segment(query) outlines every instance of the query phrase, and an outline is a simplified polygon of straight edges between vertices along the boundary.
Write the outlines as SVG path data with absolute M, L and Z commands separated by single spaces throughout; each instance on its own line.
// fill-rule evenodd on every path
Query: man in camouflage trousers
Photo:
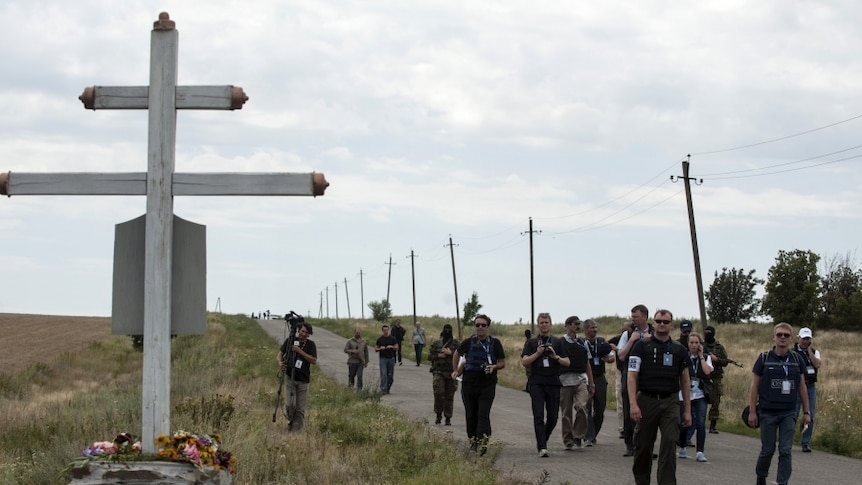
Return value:
M 459 341 L 453 338 L 451 325 L 445 324 L 440 339 L 433 342 L 429 350 L 429 355 L 431 362 L 431 371 L 433 375 L 434 411 L 436 415 L 435 424 L 441 424 L 442 419 L 445 415 L 445 425 L 450 426 L 453 413 L 453 405 L 454 395 L 457 389 L 457 381 L 452 378 L 453 368 L 453 360 L 452 356 L 459 346 Z
M 710 376 L 713 383 L 713 391 L 710 395 L 711 406 L 708 415 L 710 422 L 708 431 L 712 434 L 718 434 L 716 424 L 720 417 L 720 403 L 723 392 L 723 370 L 729 363 L 728 355 L 724 347 L 719 341 L 715 339 L 715 329 L 712 325 L 704 328 L 705 345 L 705 350 L 710 356 L 714 369 Z

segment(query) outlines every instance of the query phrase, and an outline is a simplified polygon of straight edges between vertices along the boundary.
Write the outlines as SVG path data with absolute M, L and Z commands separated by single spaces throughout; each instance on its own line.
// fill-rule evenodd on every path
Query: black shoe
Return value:
M 404 363 L 400 361 L 398 363 L 399 367 L 400 366 Z
M 708 434 L 719 434 L 719 432 L 714 428 L 709 428 L 708 432 L 710 433 Z
M 436 415 L 435 424 L 441 424 L 442 420 L 441 414 L 438 414 Z M 447 419 L 448 421 L 448 418 Z
M 623 456 L 625 457 L 629 457 L 634 455 L 634 449 L 632 448 L 627 448 L 627 449 Z
M 450 417 L 446 417 L 445 420 L 445 425 L 447 426 L 451 426 L 451 419 Z
M 766 485 L 766 478 L 762 477 L 757 477 L 756 485 Z
M 805 444 L 803 444 L 802 447 L 802 451 L 808 453 L 812 452 L 812 450 L 809 445 Z

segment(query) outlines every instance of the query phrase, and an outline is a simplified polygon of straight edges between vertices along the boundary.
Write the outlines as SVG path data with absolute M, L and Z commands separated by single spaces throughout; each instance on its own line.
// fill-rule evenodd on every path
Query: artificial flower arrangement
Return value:
M 224 469 L 233 474 L 236 470 L 236 458 L 229 452 L 220 448 L 221 438 L 219 434 L 207 435 L 197 435 L 184 431 L 177 431 L 171 436 L 159 435 L 155 442 L 157 450 L 154 458 L 142 454 L 140 441 L 135 442 L 133 437 L 128 433 L 120 433 L 112 442 L 106 441 L 95 442 L 84 450 L 81 458 L 73 462 L 72 466 L 81 466 L 91 461 L 121 462 L 126 461 L 139 461 L 151 459 L 178 462 L 187 462 L 196 466 L 199 470 L 204 471 L 204 467 L 212 467 L 217 471 Z

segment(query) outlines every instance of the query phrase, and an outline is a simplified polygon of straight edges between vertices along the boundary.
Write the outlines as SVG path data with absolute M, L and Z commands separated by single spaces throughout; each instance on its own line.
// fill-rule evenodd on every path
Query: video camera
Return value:
M 305 322 L 304 317 L 292 311 L 288 312 L 290 313 L 284 315 L 284 320 L 294 329 L 298 327 Z

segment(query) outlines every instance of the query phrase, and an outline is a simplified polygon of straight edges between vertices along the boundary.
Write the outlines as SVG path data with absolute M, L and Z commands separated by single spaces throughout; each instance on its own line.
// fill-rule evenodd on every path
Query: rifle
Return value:
M 727 359 L 728 363 L 732 364 L 740 368 L 743 368 L 743 365 L 732 359 L 729 358 Z

